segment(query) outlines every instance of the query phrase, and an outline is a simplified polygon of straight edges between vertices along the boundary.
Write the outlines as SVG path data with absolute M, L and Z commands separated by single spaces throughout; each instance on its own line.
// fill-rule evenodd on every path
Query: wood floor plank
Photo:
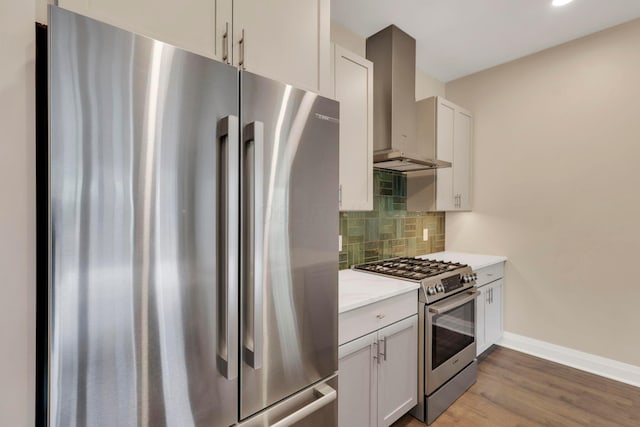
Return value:
M 472 427 L 533 426 L 621 426 L 640 427 L 640 388 L 635 387 L 502 347 L 496 347 L 479 362 L 477 383 L 472 387 L 433 423 L 433 427 L 467 426 Z M 419 427 L 425 425 L 407 414 L 392 427 Z

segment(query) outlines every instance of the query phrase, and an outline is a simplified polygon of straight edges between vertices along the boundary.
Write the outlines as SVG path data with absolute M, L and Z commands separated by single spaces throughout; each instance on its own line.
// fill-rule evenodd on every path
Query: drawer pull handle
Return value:
M 485 274 L 489 277 L 493 277 L 494 274 L 492 273 L 487 273 Z
M 384 317 L 385 319 L 385 315 L 383 314 L 379 314 L 375 316 L 377 317 L 376 318 L 379 320 L 383 319 Z

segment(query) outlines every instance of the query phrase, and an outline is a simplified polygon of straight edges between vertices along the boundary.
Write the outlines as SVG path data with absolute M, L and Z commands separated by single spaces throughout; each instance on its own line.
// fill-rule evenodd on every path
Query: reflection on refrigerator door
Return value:
M 337 102 L 246 72 L 241 72 L 242 167 L 243 221 L 241 236 L 243 244 L 243 317 L 244 329 L 241 371 L 240 415 L 243 419 L 317 382 L 330 377 L 337 371 L 337 276 L 335 238 L 338 232 L 337 209 L 338 126 L 337 122 L 338 110 Z
M 50 217 L 50 334 L 47 414 L 50 426 L 87 425 L 191 426 L 270 425 L 330 426 L 337 424 L 337 254 L 334 243 L 338 230 L 338 103 L 235 68 L 50 5 L 49 29 Z
M 337 398 L 338 386 L 337 376 L 333 376 L 329 380 L 313 385 L 260 413 L 241 423 L 239 427 L 284 427 L 293 425 L 300 427 L 337 426 L 337 420 L 338 402 Z

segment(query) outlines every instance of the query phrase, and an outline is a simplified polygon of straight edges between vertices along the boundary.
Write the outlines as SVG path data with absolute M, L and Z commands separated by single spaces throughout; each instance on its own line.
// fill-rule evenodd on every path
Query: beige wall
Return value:
M 418 69 L 416 72 L 416 100 L 421 100 L 433 96 L 445 96 L 445 83 L 438 80 L 425 73 Z
M 46 24 L 48 22 L 47 9 L 48 4 L 54 4 L 53 0 L 35 0 L 35 13 L 37 22 Z
M 331 26 L 330 35 L 331 41 L 356 54 L 362 57 L 366 57 L 366 38 L 354 33 L 350 30 L 337 22 L 331 21 Z
M 474 212 L 447 214 L 446 250 L 508 255 L 505 308 L 505 330 L 514 333 L 640 366 L 640 281 L 637 275 L 640 253 L 640 19 L 447 84 L 447 97 L 474 112 Z
M 0 426 L 32 426 L 34 422 L 35 340 L 35 193 L 34 148 L 34 106 L 35 0 L 25 1 L 5 1 L 0 4 L 0 97 L 0 198 L 0 295 Z

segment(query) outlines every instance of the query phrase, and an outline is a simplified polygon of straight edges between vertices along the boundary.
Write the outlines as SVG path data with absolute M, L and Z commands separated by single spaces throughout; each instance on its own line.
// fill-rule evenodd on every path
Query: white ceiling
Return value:
M 359 35 L 366 37 L 393 23 L 417 39 L 417 67 L 428 74 L 445 82 L 572 40 L 635 18 L 640 17 L 640 0 L 576 0 L 564 7 L 553 7 L 550 0 L 331 0 L 331 18 Z

